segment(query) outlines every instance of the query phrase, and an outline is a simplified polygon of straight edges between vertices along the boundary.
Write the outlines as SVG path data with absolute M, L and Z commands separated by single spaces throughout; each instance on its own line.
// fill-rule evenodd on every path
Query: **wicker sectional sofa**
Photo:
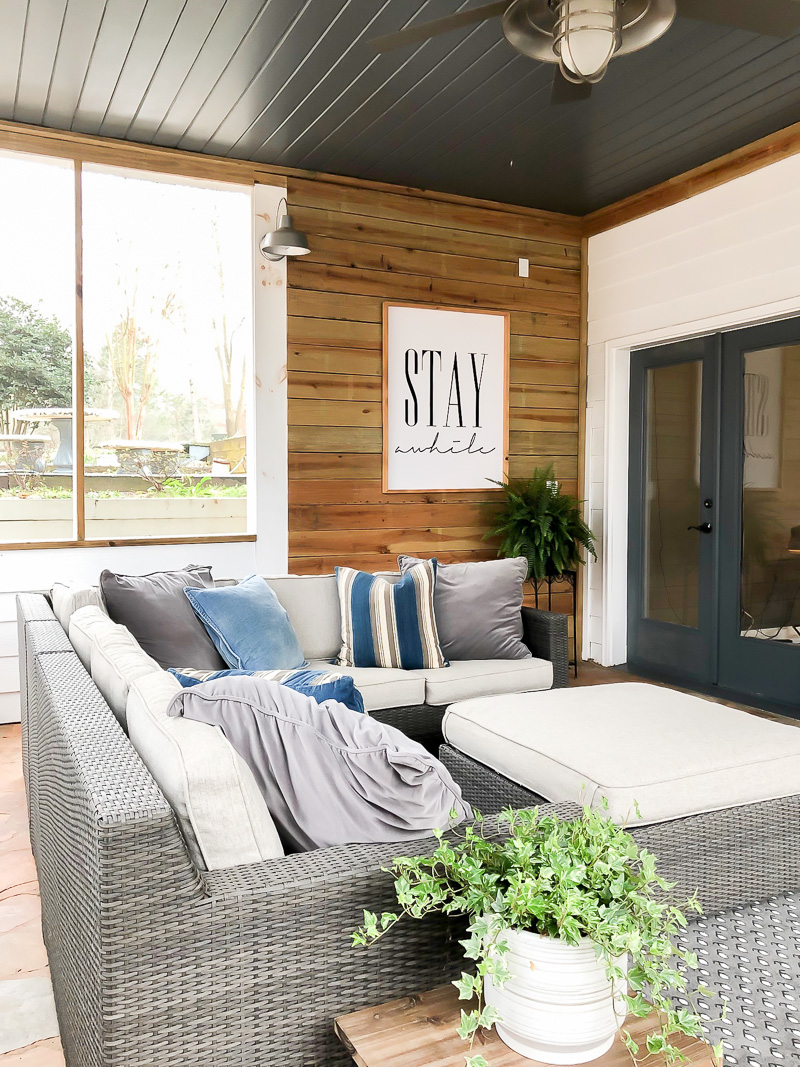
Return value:
M 364 699 L 366 709 L 374 718 L 398 728 L 436 754 L 442 739 L 442 719 L 447 706 L 466 697 L 566 687 L 569 678 L 567 617 L 553 612 L 521 607 L 522 640 L 532 654 L 528 659 L 459 661 L 443 669 L 402 671 L 397 669 L 336 667 L 337 673 L 351 673 Z M 332 575 L 269 575 L 264 577 L 287 613 L 310 668 L 328 672 L 341 647 L 341 620 L 336 578 Z M 103 604 L 99 588 L 58 582 L 52 589 L 53 610 L 66 632 L 73 611 L 93 603 Z M 233 579 L 217 579 L 216 586 L 234 585 Z M 191 668 L 197 664 L 187 663 L 173 665 Z
M 333 1037 L 331 1021 L 336 1014 L 440 984 L 459 971 L 461 924 L 458 920 L 406 924 L 369 952 L 350 948 L 350 934 L 365 907 L 387 909 L 393 902 L 392 884 L 382 869 L 397 852 L 397 845 L 353 845 L 207 872 L 193 864 L 175 815 L 77 656 L 45 596 L 19 597 L 24 767 L 33 845 L 41 889 L 43 928 L 52 971 L 63 1045 L 69 1067 L 254 1067 L 273 1062 L 292 1067 L 344 1065 L 351 1061 Z M 772 897 L 769 914 L 783 944 L 790 944 L 800 867 L 794 841 L 800 806 L 794 798 L 738 810 L 731 821 L 724 812 L 637 831 L 640 840 L 658 849 L 664 873 L 688 891 L 700 883 L 708 906 L 735 917 L 751 914 L 740 906 Z M 403 852 L 436 847 L 431 837 L 403 846 Z M 690 935 L 709 945 L 706 932 L 695 929 Z

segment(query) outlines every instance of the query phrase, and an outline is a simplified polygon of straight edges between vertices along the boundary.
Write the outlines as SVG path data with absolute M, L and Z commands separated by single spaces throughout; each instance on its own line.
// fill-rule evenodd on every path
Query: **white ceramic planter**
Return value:
M 512 975 L 502 987 L 495 986 L 488 975 L 485 981 L 485 1001 L 496 1008 L 502 1019 L 496 1026 L 498 1034 L 507 1045 L 522 1056 L 551 1064 L 570 1065 L 586 1063 L 604 1054 L 611 1047 L 616 1033 L 625 1016 L 625 1006 L 620 997 L 624 990 L 618 989 L 616 999 L 603 962 L 597 958 L 593 943 L 585 939 L 577 946 L 529 932 L 509 930 L 498 939 L 507 941 L 510 950 L 504 959 Z M 620 959 L 619 965 L 626 970 L 626 961 Z

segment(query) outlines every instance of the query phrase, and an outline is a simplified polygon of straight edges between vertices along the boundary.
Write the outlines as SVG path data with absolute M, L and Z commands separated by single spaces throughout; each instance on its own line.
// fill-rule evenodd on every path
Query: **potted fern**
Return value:
M 546 468 L 536 469 L 530 479 L 494 483 L 503 489 L 506 499 L 495 517 L 495 527 L 483 536 L 500 538 L 498 556 L 527 558 L 529 580 L 557 577 L 583 564 L 582 549 L 597 557 L 592 532 L 581 516 L 579 500 L 561 490 L 551 465 Z

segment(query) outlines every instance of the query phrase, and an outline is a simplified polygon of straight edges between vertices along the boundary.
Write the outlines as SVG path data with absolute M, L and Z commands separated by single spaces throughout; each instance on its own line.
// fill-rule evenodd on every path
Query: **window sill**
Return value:
M 143 538 L 126 538 L 58 541 L 48 542 L 28 542 L 0 543 L 0 552 L 17 551 L 86 548 L 97 548 L 160 545 L 194 545 L 220 543 L 235 543 L 256 542 L 256 535 L 243 533 L 200 536 Z

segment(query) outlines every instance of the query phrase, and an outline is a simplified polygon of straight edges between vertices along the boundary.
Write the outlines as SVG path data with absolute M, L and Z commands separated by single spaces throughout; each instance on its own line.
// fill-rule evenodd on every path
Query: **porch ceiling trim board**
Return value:
M 590 237 L 673 205 L 733 180 L 800 153 L 800 122 L 792 125 L 698 167 L 683 173 L 583 217 L 584 236 Z

